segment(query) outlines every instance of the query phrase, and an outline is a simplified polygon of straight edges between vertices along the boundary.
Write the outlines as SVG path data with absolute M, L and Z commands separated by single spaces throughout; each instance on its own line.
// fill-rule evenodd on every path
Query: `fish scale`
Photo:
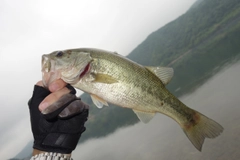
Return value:
M 163 97 L 161 93 L 165 93 L 156 89 L 163 86 L 161 81 L 154 75 L 144 68 L 134 63 L 127 63 L 122 57 L 110 54 L 106 56 L 101 56 L 97 53 L 90 53 L 91 57 L 98 60 L 92 62 L 94 72 L 102 73 L 110 75 L 114 78 L 118 79 L 119 83 L 107 84 L 96 84 L 95 86 L 97 89 L 102 91 L 102 94 L 111 93 L 104 96 L 105 100 L 109 102 L 118 105 L 122 101 L 123 97 L 126 102 L 120 106 L 129 108 L 133 108 L 131 102 L 133 102 L 134 106 L 140 110 L 149 112 L 150 111 L 152 112 L 154 106 L 156 108 L 154 112 L 156 112 L 160 106 L 156 106 L 156 104 L 160 104 L 161 100 L 155 96 L 161 94 L 161 97 Z M 137 80 L 141 80 L 141 83 L 136 83 Z M 152 99 L 145 95 L 151 95 Z M 133 85 L 134 90 L 130 89 Z M 131 76 L 134 74 L 139 76 Z M 155 101 L 155 105 L 151 104 Z M 74 85 L 77 87 L 79 84 Z M 118 72 L 119 69 L 122 72 Z M 155 86 L 153 83 L 155 80 Z M 86 86 L 90 86 L 87 83 Z M 111 91 L 115 88 L 114 90 L 115 92 Z M 147 77 L 145 79 L 142 77 Z M 120 98 L 116 98 L 120 96 L 121 94 Z M 104 93 L 102 90 L 104 89 Z M 87 79 L 87 74 L 86 77 Z M 103 96 L 105 95 L 100 95 Z

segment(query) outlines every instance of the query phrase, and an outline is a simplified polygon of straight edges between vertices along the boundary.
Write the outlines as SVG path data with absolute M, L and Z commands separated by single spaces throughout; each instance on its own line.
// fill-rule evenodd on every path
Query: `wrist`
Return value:
M 51 152 L 42 151 L 37 149 L 33 149 L 32 156 L 33 156 L 43 153 L 49 153 Z M 71 156 L 71 152 L 70 154 L 65 154 L 63 155 L 70 156 Z
M 50 152 L 43 151 L 35 149 L 33 151 L 31 160 L 43 160 L 43 158 L 48 159 L 52 159 L 56 157 L 58 158 L 56 159 L 71 160 L 72 160 L 71 155 L 71 154 L 58 153 Z

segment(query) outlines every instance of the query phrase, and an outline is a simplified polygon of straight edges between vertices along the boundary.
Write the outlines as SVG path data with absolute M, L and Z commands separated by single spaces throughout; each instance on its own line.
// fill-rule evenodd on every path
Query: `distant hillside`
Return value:
M 170 66 L 174 68 L 175 72 L 174 78 L 167 87 L 173 93 L 178 96 L 193 89 L 198 85 L 204 82 L 206 78 L 210 77 L 209 73 L 216 67 L 224 63 L 228 60 L 240 53 L 240 4 L 238 0 L 201 0 L 196 2 L 185 14 L 149 35 L 146 39 L 130 53 L 127 57 L 143 65 L 162 66 Z M 99 109 L 94 106 L 88 94 L 82 94 L 82 100 L 91 105 L 89 119 L 87 123 L 87 129 L 80 140 L 81 142 L 89 138 L 104 136 L 114 131 L 119 127 L 133 124 L 138 122 L 136 115 L 129 109 L 113 106 Z
M 222 39 L 228 38 L 227 34 L 231 33 L 238 30 L 240 17 L 239 18 L 240 10 L 239 5 L 239 1 L 235 0 L 204 0 L 202 2 L 174 21 L 173 21 L 156 31 L 149 35 L 145 41 L 143 42 L 135 49 L 129 54 L 128 58 L 132 59 L 137 62 L 144 65 L 167 65 L 174 60 L 183 54 L 193 49 L 205 49 L 205 47 L 211 45 L 212 43 L 216 43 Z
M 130 54 L 128 57 L 141 64 L 146 65 L 155 65 L 170 66 L 174 68 L 175 72 L 174 78 L 169 87 L 171 91 L 180 87 L 183 88 L 206 74 L 207 72 L 227 59 L 239 53 L 240 47 L 240 33 L 239 29 L 240 25 L 240 5 L 238 0 L 204 0 L 190 9 L 189 11 L 177 19 L 149 35 L 147 39 L 134 50 Z M 189 80 L 187 82 L 183 79 Z

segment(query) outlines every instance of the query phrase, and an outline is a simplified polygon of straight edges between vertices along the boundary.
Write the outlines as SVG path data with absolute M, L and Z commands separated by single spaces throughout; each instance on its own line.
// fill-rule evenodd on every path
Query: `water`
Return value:
M 185 160 L 191 159 L 198 160 L 216 160 L 214 159 L 225 160 L 230 159 L 232 160 L 239 159 L 240 155 L 240 137 L 239 139 L 240 131 L 240 84 L 240 62 L 230 65 L 214 76 L 192 93 L 180 98 L 185 104 L 192 108 L 197 110 L 221 124 L 224 128 L 224 132 L 218 137 L 214 139 L 206 139 L 203 146 L 202 152 L 199 152 L 190 142 L 176 122 L 169 118 L 158 113 L 151 122 L 147 124 L 139 123 L 133 126 L 119 129 L 114 133 L 104 138 L 94 139 L 88 141 L 78 146 L 76 150 L 73 153 L 73 159 L 96 160 L 123 160 L 133 160 L 131 159 L 146 160 L 174 159 Z

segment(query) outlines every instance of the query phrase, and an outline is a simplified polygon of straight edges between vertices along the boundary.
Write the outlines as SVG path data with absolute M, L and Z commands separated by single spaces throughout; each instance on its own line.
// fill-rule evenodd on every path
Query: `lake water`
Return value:
M 175 121 L 161 114 L 157 114 L 151 122 L 147 124 L 137 123 L 136 125 L 119 129 L 114 133 L 106 137 L 87 141 L 77 147 L 73 154 L 73 159 L 96 160 L 158 160 L 162 159 L 195 160 L 228 160 L 226 159 L 236 160 L 240 158 L 240 78 L 240 61 L 239 61 L 231 65 L 229 65 L 214 76 L 192 93 L 180 98 L 186 105 L 200 112 L 221 124 L 224 128 L 224 132 L 218 137 L 214 139 L 206 139 L 203 145 L 202 153 L 196 150 Z

